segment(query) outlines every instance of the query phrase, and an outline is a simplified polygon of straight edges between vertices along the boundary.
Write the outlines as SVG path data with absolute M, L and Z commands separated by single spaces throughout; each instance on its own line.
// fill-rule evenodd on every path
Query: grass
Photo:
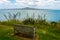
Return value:
M 39 33 L 39 40 L 60 40 L 60 33 L 55 32 L 51 32 L 51 29 L 50 31 L 48 30 L 38 29 L 40 30 L 37 30 L 38 35 Z
M 41 29 L 37 29 L 36 31 L 39 36 L 39 40 L 60 40 L 60 33 L 58 33 L 50 29 L 45 29 L 47 30 Z M 10 26 L 0 25 L 0 40 L 23 40 L 19 38 L 16 38 L 16 37 L 9 35 L 13 33 L 13 27 Z
M 0 40 L 21 40 L 13 36 L 11 36 L 11 33 L 13 33 L 13 28 L 9 26 L 6 26 L 0 25 Z

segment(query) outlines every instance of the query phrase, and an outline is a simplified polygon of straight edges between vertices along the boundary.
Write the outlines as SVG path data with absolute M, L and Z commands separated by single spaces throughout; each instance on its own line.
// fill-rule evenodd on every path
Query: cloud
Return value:
M 0 0 L 0 9 L 7 9 L 11 8 L 9 9 L 16 8 L 24 7 L 22 1 L 21 3 L 19 2 L 11 3 L 11 1 L 7 0 Z
M 9 3 L 11 1 L 5 0 L 0 0 L 0 3 Z
M 10 0 L 0 0 L 0 9 L 4 8 L 2 9 L 6 8 L 4 9 L 9 8 L 16 8 L 25 7 L 29 6 L 30 7 L 41 8 L 45 9 L 43 8 L 48 9 L 60 9 L 60 1 L 50 0 L 12 0 L 14 1 Z

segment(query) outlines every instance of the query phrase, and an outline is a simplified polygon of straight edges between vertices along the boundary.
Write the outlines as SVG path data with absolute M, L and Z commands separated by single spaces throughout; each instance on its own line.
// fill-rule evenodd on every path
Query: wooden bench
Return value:
M 30 26 L 17 24 L 15 25 L 14 26 L 14 34 L 17 35 L 24 37 L 31 38 L 33 38 L 34 40 L 35 36 L 35 27 L 34 26 Z

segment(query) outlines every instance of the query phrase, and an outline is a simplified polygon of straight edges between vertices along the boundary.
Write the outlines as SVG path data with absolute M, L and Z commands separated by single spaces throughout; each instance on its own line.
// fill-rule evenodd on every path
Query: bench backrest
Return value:
M 35 36 L 35 27 L 33 26 L 21 25 L 15 25 L 14 28 L 14 33 L 20 33 L 29 35 L 34 36 Z

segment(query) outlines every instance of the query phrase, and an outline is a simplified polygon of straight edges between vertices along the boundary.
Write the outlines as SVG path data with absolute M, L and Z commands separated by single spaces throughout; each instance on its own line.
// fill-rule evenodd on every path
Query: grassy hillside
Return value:
M 60 40 L 60 33 L 57 32 L 52 29 L 36 29 L 36 31 L 39 36 L 39 40 Z M 20 38 L 16 38 L 16 37 L 11 35 L 13 32 L 14 31 L 12 26 L 10 26 L 0 25 L 0 40 L 23 40 Z

